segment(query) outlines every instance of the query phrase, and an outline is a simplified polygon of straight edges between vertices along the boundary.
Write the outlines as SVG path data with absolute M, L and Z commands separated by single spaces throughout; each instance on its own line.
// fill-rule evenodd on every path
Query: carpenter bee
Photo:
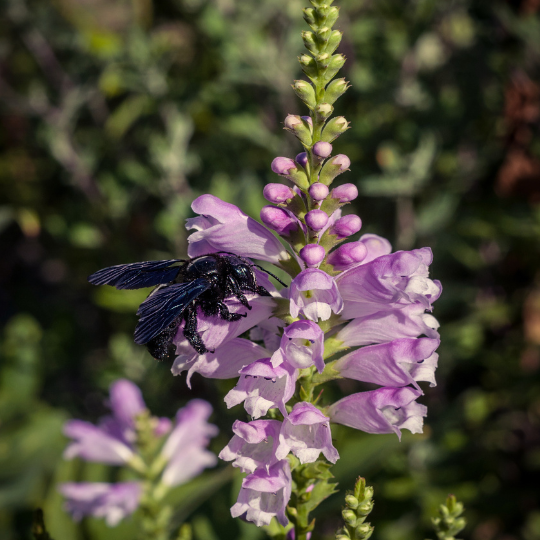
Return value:
M 111 285 L 119 289 L 135 289 L 158 285 L 140 306 L 137 312 L 139 319 L 134 335 L 136 344 L 145 344 L 153 357 L 160 360 L 167 358 L 171 353 L 173 339 L 181 323 L 185 321 L 183 333 L 190 345 L 200 354 L 208 352 L 197 329 L 197 307 L 207 316 L 218 316 L 227 321 L 237 321 L 248 313 L 239 314 L 230 312 L 224 301 L 229 296 L 235 296 L 248 311 L 252 309 L 244 293 L 249 292 L 264 296 L 270 296 L 269 292 L 258 284 L 253 267 L 258 267 L 284 285 L 277 277 L 264 269 L 244 258 L 227 252 L 220 252 L 201 256 L 186 260 L 179 259 L 141 262 L 114 266 L 103 269 L 89 276 L 88 281 L 95 285 Z

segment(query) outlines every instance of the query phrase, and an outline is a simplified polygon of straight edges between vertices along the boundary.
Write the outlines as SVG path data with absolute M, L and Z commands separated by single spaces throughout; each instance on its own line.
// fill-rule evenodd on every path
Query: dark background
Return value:
M 0 320 L 2 324 L 0 379 L 0 539 L 28 539 L 32 508 L 42 507 L 55 540 L 132 539 L 135 532 L 131 520 L 112 530 L 93 518 L 76 527 L 64 513 L 55 485 L 58 481 L 115 479 L 116 471 L 99 465 L 63 461 L 62 423 L 71 416 L 94 421 L 107 411 L 103 403 L 110 382 L 124 376 L 139 384 L 153 413 L 170 416 L 192 396 L 211 400 L 221 433 L 212 448 L 217 452 L 227 443 L 233 419 L 246 415 L 240 407 L 227 411 L 220 399 L 233 382 L 194 378 L 192 391 L 132 340 L 136 308 L 148 292 L 91 287 L 85 276 L 111 264 L 185 256 L 186 240 L 184 224 L 194 197 L 207 191 L 236 204 L 255 217 L 264 203 L 261 193 L 265 182 L 278 181 L 268 168 L 275 155 L 294 157 L 301 147 L 281 129 L 286 113 L 306 113 L 289 86 L 301 74 L 295 57 L 302 53 L 302 0 L 56 0 L 5 0 L 0 8 Z M 351 208 L 362 217 L 365 231 L 387 236 L 397 250 L 431 245 L 435 256 L 431 276 L 441 280 L 445 289 L 435 308 L 442 335 L 437 388 L 425 388 L 429 414 L 423 436 L 370 436 L 340 427 L 335 433 L 342 458 L 334 469 L 342 491 L 321 508 L 317 538 L 333 538 L 345 492 L 360 473 L 375 487 L 375 538 L 389 540 L 421 539 L 431 534 L 429 518 L 448 493 L 455 493 L 466 505 L 469 524 L 462 536 L 476 540 L 540 539 L 540 274 L 538 268 L 540 245 L 540 2 L 536 0 L 342 0 L 338 28 L 346 32 L 340 50 L 349 59 L 342 72 L 353 86 L 335 107 L 353 126 L 333 147 L 351 158 L 353 169 L 339 180 L 357 183 L 361 195 Z M 228 516 L 240 481 L 221 466 L 174 493 L 179 520 L 191 519 L 197 539 L 257 540 L 263 533 Z M 333 388 L 334 394 L 361 390 L 358 383 Z

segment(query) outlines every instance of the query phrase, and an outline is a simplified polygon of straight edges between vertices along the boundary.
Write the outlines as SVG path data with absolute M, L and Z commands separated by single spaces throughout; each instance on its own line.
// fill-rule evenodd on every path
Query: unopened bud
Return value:
M 330 36 L 328 37 L 328 41 L 325 49 L 327 53 L 332 54 L 337 48 L 341 42 L 343 34 L 338 30 L 334 30 Z
M 300 80 L 296 80 L 292 87 L 297 96 L 312 110 L 316 105 L 316 98 L 315 91 L 312 85 L 306 81 Z
M 355 509 L 358 507 L 359 502 L 357 498 L 352 495 L 347 495 L 345 498 L 345 502 L 350 508 Z M 329 257 L 332 255 L 331 253 Z
M 356 523 L 357 519 L 355 512 L 349 509 L 344 509 L 342 512 L 342 516 L 345 522 L 353 527 Z
M 308 157 L 306 152 L 302 152 L 298 154 L 295 159 L 298 164 L 305 168 L 307 167 L 308 163 Z
M 265 199 L 272 203 L 277 204 L 283 203 L 293 198 L 295 194 L 293 190 L 287 186 L 283 184 L 274 183 L 270 183 L 265 186 L 263 190 L 263 195 Z
M 325 211 L 320 210 L 316 209 L 308 212 L 305 217 L 305 222 L 313 231 L 317 232 L 323 229 L 327 225 L 329 218 Z
M 332 27 L 335 23 L 337 20 L 339 16 L 339 8 L 337 7 L 330 7 L 330 8 L 326 14 L 325 21 L 325 25 Z M 326 0 L 325 4 L 329 6 L 333 3 Z
M 322 118 L 325 119 L 329 117 L 332 113 L 334 109 L 332 105 L 328 103 L 322 103 L 318 105 L 317 105 L 315 109 L 316 113 Z
M 329 65 L 331 61 L 332 56 L 326 53 L 322 53 L 315 56 L 315 60 L 319 69 L 322 71 L 328 68 Z
M 342 154 L 338 154 L 327 161 L 323 167 L 320 173 L 319 177 L 319 181 L 324 184 L 329 185 L 331 184 L 335 177 L 349 169 L 350 163 L 350 159 L 346 155 Z
M 342 54 L 338 54 L 332 56 L 328 64 L 327 70 L 324 74 L 324 79 L 328 82 L 332 80 L 332 79 L 343 66 L 345 63 L 346 59 Z
M 352 235 L 361 230 L 362 222 L 359 216 L 351 214 L 338 219 L 330 229 L 330 234 L 334 234 L 340 239 L 342 239 Z
M 319 182 L 318 182 L 311 185 L 309 189 L 309 193 L 313 200 L 320 201 L 324 200 L 328 196 L 329 192 L 328 186 L 325 185 Z
M 374 490 L 372 486 L 366 486 L 364 490 L 364 500 L 372 499 L 374 494 Z M 370 235 L 370 237 L 372 236 L 376 236 L 374 235 Z M 389 243 L 387 240 L 386 242 L 389 244 Z
M 303 11 L 303 15 L 304 19 L 307 23 L 307 24 L 311 26 L 316 24 L 315 16 L 315 10 L 312 8 L 305 8 Z
M 312 146 L 312 151 L 314 155 L 320 158 L 326 158 L 330 156 L 332 152 L 332 146 L 329 142 L 319 141 Z
M 260 216 L 263 223 L 269 228 L 277 232 L 283 236 L 289 236 L 298 230 L 299 224 L 297 220 L 286 211 L 284 209 L 273 206 L 266 206 L 261 209 Z
M 372 534 L 374 529 L 369 523 L 364 523 L 360 525 L 355 529 L 355 538 L 359 540 L 366 540 L 371 537 Z
M 296 169 L 296 164 L 292 159 L 284 157 L 276 157 L 272 162 L 271 167 L 272 171 L 277 174 L 283 176 L 287 175 L 291 169 Z
M 323 131 L 321 136 L 321 140 L 329 142 L 332 142 L 343 133 L 349 129 L 349 123 L 344 116 L 340 116 L 332 119 L 328 122 Z
M 324 260 L 326 253 L 325 249 L 321 246 L 317 244 L 308 244 L 300 250 L 299 254 L 301 258 L 306 264 L 309 267 L 317 266 Z
M 311 130 L 313 127 L 313 121 L 311 117 L 312 116 L 301 116 L 301 119 L 308 123 Z
M 349 87 L 347 81 L 343 78 L 337 79 L 331 82 L 326 89 L 324 100 L 328 103 L 333 104 L 340 96 L 344 94 Z
M 298 59 L 302 67 L 302 69 L 307 76 L 312 79 L 317 78 L 318 74 L 317 64 L 313 57 L 306 55 L 301 55 Z
M 345 203 L 350 202 L 358 197 L 358 189 L 354 184 L 348 183 L 337 187 L 332 190 L 331 194 L 331 198 L 339 200 L 340 203 Z
M 314 38 L 314 36 L 313 32 L 307 31 L 303 31 L 301 35 L 304 43 L 304 45 L 308 50 L 314 54 L 316 54 L 319 52 L 319 48 Z
M 361 505 L 358 506 L 357 510 L 357 515 L 362 516 L 367 516 L 373 509 L 374 504 L 373 500 L 363 502 Z
M 310 146 L 312 142 L 312 138 L 311 127 L 308 122 L 297 115 L 291 115 L 289 114 L 286 118 L 284 122 L 284 129 L 285 129 L 291 132 L 306 146 Z
M 328 255 L 327 263 L 333 265 L 335 270 L 339 271 L 343 271 L 352 265 L 362 262 L 367 257 L 367 247 L 360 241 L 356 242 L 349 242 L 339 247 Z M 355 506 L 349 505 L 353 508 L 357 508 Z M 358 506 L 358 500 L 354 498 L 357 502 Z

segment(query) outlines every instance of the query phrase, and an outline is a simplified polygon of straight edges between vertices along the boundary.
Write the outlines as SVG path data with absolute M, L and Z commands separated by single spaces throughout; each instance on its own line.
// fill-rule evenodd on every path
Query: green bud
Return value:
M 321 135 L 321 141 L 330 142 L 335 141 L 341 134 L 346 132 L 349 128 L 349 123 L 344 116 L 337 116 L 327 123 Z
M 357 519 L 355 512 L 349 509 L 344 509 L 342 512 L 342 516 L 345 522 L 351 526 L 355 526 Z
M 350 162 L 349 158 L 347 156 L 338 154 L 327 160 L 320 172 L 319 177 L 319 182 L 329 186 L 337 176 L 348 170 L 349 170 Z
M 302 33 L 302 37 L 304 44 L 304 45 L 310 52 L 314 54 L 318 54 L 319 52 L 319 47 L 314 38 L 314 36 L 313 32 L 307 31 L 303 31 Z
M 325 6 L 330 6 L 333 2 L 333 0 L 309 0 L 312 5 L 317 8 L 322 8 Z
M 292 86 L 293 89 L 297 96 L 312 110 L 316 105 L 316 98 L 315 91 L 312 85 L 306 81 L 300 80 L 296 80 Z
M 311 79 L 318 78 L 318 73 L 317 64 L 313 57 L 306 55 L 302 55 L 299 59 L 299 63 L 300 63 L 305 74 Z
M 339 16 L 339 9 L 341 8 L 335 7 L 331 7 L 326 16 L 326 20 L 325 22 L 326 26 L 330 27 L 330 28 L 334 25 L 337 20 Z M 331 5 L 331 1 L 326 4 Z
M 349 128 L 349 122 L 343 116 L 339 116 L 332 119 L 328 122 L 323 131 L 321 136 L 321 140 L 327 142 L 332 142 L 336 139 Z
M 366 540 L 371 537 L 372 534 L 374 530 L 374 527 L 367 523 L 364 523 L 356 528 L 355 533 L 355 539 L 362 540 Z
M 367 501 L 366 501 L 361 504 L 360 504 L 356 510 L 358 515 L 361 516 L 366 516 L 372 511 L 374 504 L 375 503 L 371 500 Z
M 355 509 L 358 507 L 359 503 L 358 499 L 352 495 L 347 495 L 345 498 L 345 502 L 350 508 Z
M 326 89 L 325 96 L 324 98 L 326 102 L 332 104 L 342 95 L 346 92 L 349 87 L 348 82 L 343 78 L 337 79 L 331 82 Z
M 343 33 L 338 30 L 334 30 L 328 37 L 326 45 L 325 52 L 332 54 L 337 48 L 341 42 Z
M 315 60 L 317 64 L 318 69 L 321 71 L 325 70 L 328 68 L 332 58 L 329 54 L 325 53 L 320 54 L 316 55 Z
M 315 109 L 317 115 L 324 119 L 328 118 L 332 113 L 334 109 L 333 106 L 328 103 L 320 103 Z
M 364 490 L 364 500 L 367 500 L 372 499 L 374 494 L 374 490 L 372 486 L 366 486 Z
M 453 529 L 455 532 L 455 534 L 459 533 L 466 525 L 466 521 L 465 518 L 460 518 L 456 519 L 453 525 Z
M 350 540 L 350 536 L 347 534 L 337 534 L 336 536 L 336 540 Z
M 315 14 L 315 10 L 312 8 L 305 8 L 303 11 L 304 15 L 303 16 L 308 25 L 312 27 L 316 24 Z
M 329 52 L 325 49 L 327 48 L 328 41 L 332 34 L 331 29 L 327 26 L 323 26 L 317 30 L 314 36 L 315 41 L 319 47 L 319 51 Z
M 331 81 L 332 79 L 343 66 L 346 60 L 344 56 L 340 54 L 332 56 L 328 65 L 328 67 L 324 77 L 325 82 Z
M 312 129 L 309 123 L 297 115 L 288 115 L 285 120 L 284 125 L 284 129 L 292 133 L 306 146 L 311 146 L 312 142 Z

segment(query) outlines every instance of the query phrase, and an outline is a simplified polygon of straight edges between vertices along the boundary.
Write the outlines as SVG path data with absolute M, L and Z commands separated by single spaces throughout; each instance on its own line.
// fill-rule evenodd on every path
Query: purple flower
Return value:
M 193 257 L 220 251 L 232 252 L 238 255 L 268 261 L 278 265 L 280 260 L 287 260 L 290 256 L 276 237 L 263 226 L 245 214 L 234 205 L 225 202 L 214 196 L 207 194 L 199 197 L 193 201 L 192 206 L 193 211 L 202 215 L 187 220 L 186 229 L 196 229 L 188 238 L 188 256 Z
M 317 232 L 323 229 L 327 225 L 329 218 L 326 212 L 321 210 L 315 209 L 308 212 L 305 217 L 306 224 L 313 230 Z
M 134 421 L 135 417 L 146 409 L 146 407 L 140 390 L 136 385 L 129 381 L 124 379 L 119 379 L 112 384 L 109 391 L 110 406 L 116 419 L 130 427 L 134 427 Z
M 313 145 L 312 150 L 314 155 L 320 158 L 326 158 L 330 156 L 332 152 L 332 146 L 329 142 L 319 141 Z
M 74 439 L 68 446 L 64 453 L 64 459 L 71 459 L 78 457 L 84 460 L 119 465 L 126 464 L 133 458 L 134 454 L 130 446 L 120 436 L 116 437 L 108 433 L 103 429 L 88 422 L 77 420 L 69 420 L 64 426 L 63 431 L 66 436 Z
M 244 472 L 251 473 L 258 469 L 266 468 L 266 471 L 279 460 L 275 457 L 277 447 L 279 443 L 279 435 L 281 427 L 281 422 L 274 420 L 257 420 L 247 423 L 237 420 L 233 425 L 233 431 L 235 434 L 229 443 L 221 452 L 219 456 L 222 460 L 229 461 L 233 461 L 233 466 L 239 468 Z
M 293 190 L 289 187 L 283 184 L 274 183 L 270 183 L 265 186 L 263 190 L 263 196 L 270 202 L 274 204 L 278 204 L 286 202 L 288 200 L 293 198 L 295 194 Z
M 362 264 L 366 264 L 378 257 L 389 254 L 391 253 L 392 249 L 390 242 L 386 239 L 377 235 L 373 234 L 365 234 L 360 237 L 360 241 L 366 246 L 367 250 L 367 254 L 366 258 L 362 262 Z
M 380 303 L 393 307 L 416 303 L 420 303 L 427 309 L 431 309 L 431 303 L 439 297 L 442 290 L 440 282 L 430 280 L 428 267 L 432 260 L 432 253 L 428 247 L 411 251 L 400 251 L 389 255 L 381 256 L 369 263 L 357 266 L 339 275 L 336 279 L 340 292 L 344 300 L 356 303 L 347 305 L 347 318 L 365 315 L 369 311 L 375 312 L 381 309 Z
M 338 219 L 330 229 L 330 234 L 337 235 L 338 239 L 342 239 L 357 233 L 361 228 L 362 222 L 359 216 L 352 214 L 350 214 L 345 216 Z
M 423 334 L 430 338 L 440 339 L 436 330 L 439 325 L 436 319 L 430 314 L 426 313 L 423 304 L 412 304 L 399 309 L 389 309 L 354 319 L 336 334 L 336 339 L 343 342 L 344 347 L 368 345 L 390 341 L 400 338 L 416 338 Z
M 202 355 L 197 355 L 194 359 L 190 358 L 188 362 L 183 362 L 177 358 L 173 366 L 173 373 L 176 375 L 187 369 L 188 373 L 186 382 L 191 388 L 191 378 L 194 373 L 200 373 L 203 377 L 217 379 L 227 379 L 237 377 L 240 370 L 244 367 L 262 358 L 268 357 L 269 353 L 266 349 L 250 341 L 240 338 L 236 338 L 229 341 L 225 344 L 219 347 L 213 352 L 208 352 Z
M 323 261 L 326 254 L 326 250 L 321 246 L 317 244 L 308 244 L 301 249 L 299 253 L 300 257 L 305 263 L 309 267 L 317 266 Z
M 310 186 L 309 191 L 310 196 L 316 201 L 320 201 L 325 200 L 329 193 L 329 187 L 324 184 L 317 182 Z
M 436 369 L 438 355 L 434 352 L 439 345 L 439 340 L 426 338 L 418 339 L 397 339 L 390 342 L 361 348 L 338 359 L 333 365 L 333 369 L 339 372 L 343 377 L 390 387 L 399 387 L 411 384 L 420 390 L 417 381 L 429 381 L 431 386 L 435 386 L 434 370 Z
M 290 312 L 293 318 L 297 318 L 300 312 L 307 318 L 313 321 L 317 322 L 319 318 L 323 320 L 329 319 L 332 312 L 339 313 L 343 310 L 343 301 L 340 294 L 334 279 L 324 272 L 317 269 L 307 269 L 298 274 L 291 284 L 289 293 L 290 305 Z
M 315 365 L 320 374 L 323 371 L 325 366 L 323 357 L 324 341 L 324 334 L 318 325 L 314 322 L 307 320 L 302 320 L 294 322 L 285 328 L 283 336 L 281 340 L 280 347 L 274 354 L 271 359 L 273 366 L 280 365 L 284 362 L 297 369 L 303 369 Z
M 427 413 L 427 407 L 414 401 L 421 395 L 421 391 L 406 387 L 402 388 L 383 388 L 372 391 L 358 393 L 345 397 L 329 407 L 328 414 L 333 422 L 341 424 L 370 433 L 381 434 L 395 432 L 401 439 L 401 429 L 407 429 L 414 433 L 422 433 L 423 418 Z
M 238 497 L 238 501 L 231 509 L 231 517 L 242 517 L 248 521 L 255 523 L 257 526 L 268 525 L 274 516 L 283 527 L 288 524 L 285 510 L 291 495 L 291 473 L 288 461 L 284 460 L 272 466 L 269 470 L 259 469 L 245 478 Z
M 355 185 L 350 183 L 346 183 L 333 189 L 331 194 L 331 198 L 339 200 L 340 203 L 345 203 L 350 202 L 358 197 L 358 190 Z
M 308 159 L 307 154 L 306 152 L 301 152 L 296 156 L 295 161 L 303 167 L 306 168 L 308 163 Z
M 330 419 L 320 412 L 314 405 L 304 402 L 295 404 L 289 416 L 285 418 L 279 437 L 279 446 L 276 452 L 277 459 L 285 459 L 290 450 L 303 463 L 311 463 L 317 460 L 321 452 L 330 462 L 335 463 L 339 459 L 339 455 L 332 443 L 331 433 L 329 424 Z
M 222 345 L 235 338 L 261 322 L 271 318 L 274 307 L 274 300 L 269 297 L 263 297 L 253 294 L 246 294 L 245 296 L 252 308 L 249 312 L 235 297 L 227 298 L 224 302 L 231 313 L 247 313 L 247 316 L 237 321 L 226 321 L 217 317 L 204 315 L 199 308 L 197 315 L 198 323 L 198 331 L 208 350 L 215 350 Z M 182 323 L 173 341 L 177 348 L 176 352 L 178 356 L 173 364 L 172 373 L 177 375 L 186 370 L 199 356 L 186 339 L 183 333 L 184 322 Z
M 101 483 L 64 483 L 59 486 L 59 490 L 66 499 L 65 508 L 72 516 L 74 520 L 79 521 L 85 516 L 92 516 L 105 519 L 106 523 L 111 527 L 116 525 L 123 519 L 134 512 L 138 507 L 142 491 L 141 486 L 138 482 L 124 482 L 115 484 Z
M 333 265 L 335 270 L 340 271 L 344 271 L 355 265 L 361 263 L 366 257 L 368 252 L 366 246 L 363 242 L 360 241 L 356 242 L 349 242 L 342 245 L 329 254 L 327 261 L 329 264 Z
M 277 232 L 282 236 L 289 236 L 299 230 L 299 223 L 297 218 L 290 212 L 282 208 L 268 205 L 262 208 L 260 213 L 261 221 L 269 228 Z
M 215 466 L 217 459 L 213 453 L 206 450 L 210 439 L 218 434 L 218 428 L 207 421 L 213 409 L 208 402 L 198 399 L 193 399 L 183 408 L 178 410 L 176 417 L 176 423 L 162 449 L 161 454 L 168 462 L 162 476 L 162 481 L 164 485 L 172 486 L 183 484 L 201 473 L 205 468 Z
M 284 157 L 277 157 L 272 161 L 271 168 L 273 172 L 279 175 L 286 176 L 291 169 L 296 169 L 296 163 L 292 159 Z
M 278 408 L 283 415 L 288 415 L 285 406 L 294 393 L 296 380 L 298 375 L 297 371 L 286 363 L 273 367 L 269 357 L 253 363 L 240 370 L 240 378 L 235 388 L 230 391 L 224 399 L 228 409 L 244 401 L 245 410 L 255 419 L 265 415 L 270 408 Z

